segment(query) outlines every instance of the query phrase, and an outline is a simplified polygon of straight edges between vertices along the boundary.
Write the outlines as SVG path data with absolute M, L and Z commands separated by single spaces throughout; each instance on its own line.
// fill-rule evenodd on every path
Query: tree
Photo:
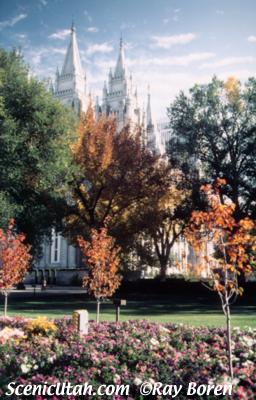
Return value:
M 145 226 L 145 233 L 153 242 L 156 255 L 160 265 L 160 276 L 161 280 L 165 280 L 167 276 L 167 270 L 170 260 L 171 251 L 178 238 L 182 236 L 187 225 L 188 225 L 192 211 L 196 207 L 195 194 L 191 187 L 190 183 L 186 176 L 180 171 L 173 169 L 169 171 L 169 187 L 165 194 L 159 201 L 149 205 L 148 210 L 143 210 L 144 215 L 148 213 L 145 218 L 147 222 Z
M 255 232 L 256 224 L 247 217 L 236 223 L 235 216 L 235 204 L 222 198 L 221 189 L 225 184 L 225 180 L 218 179 L 214 187 L 210 185 L 203 186 L 202 190 L 207 197 L 209 203 L 209 207 L 207 211 L 197 211 L 193 212 L 190 225 L 186 232 L 189 241 L 197 252 L 201 253 L 200 262 L 195 269 L 191 269 L 200 279 L 204 273 L 209 283 L 208 287 L 217 292 L 221 300 L 222 308 L 226 318 L 227 340 L 227 346 L 230 376 L 233 380 L 232 350 L 231 337 L 231 327 L 230 306 L 237 296 L 242 294 L 243 290 L 239 285 L 238 280 L 238 276 L 242 273 L 251 274 L 255 260 L 255 255 L 252 251 L 256 249 L 256 241 Z M 210 253 L 206 251 L 209 244 L 215 249 Z
M 168 113 L 173 136 L 169 143 L 168 154 L 171 164 L 179 167 L 188 172 L 192 166 L 200 170 L 202 182 L 213 183 L 216 178 L 220 177 L 225 179 L 227 183 L 222 189 L 222 195 L 228 196 L 235 205 L 234 216 L 237 221 L 246 217 L 256 219 L 256 136 L 256 79 L 250 78 L 243 88 L 235 78 L 229 78 L 226 83 L 214 77 L 208 85 L 195 85 L 188 96 L 182 92 L 168 109 Z
M 51 93 L 47 92 L 43 85 L 29 75 L 29 70 L 25 65 L 21 56 L 15 51 L 9 53 L 0 49 L 0 167 L 1 171 L 0 182 L 0 216 L 3 226 L 7 226 L 9 217 L 15 218 L 17 230 L 26 234 L 26 242 L 31 243 L 33 252 L 39 249 L 44 235 L 51 232 L 53 226 L 59 227 L 65 212 L 65 194 L 67 190 L 67 184 L 71 178 L 73 169 L 72 164 L 72 155 L 69 144 L 73 139 L 75 120 L 71 112 L 54 99 Z
M 94 117 L 92 108 L 90 105 L 86 114 L 82 120 L 78 132 L 78 141 L 73 147 L 75 161 L 80 171 L 80 176 L 74 180 L 74 184 L 67 221 L 67 230 L 75 240 L 78 235 L 89 239 L 91 228 L 99 229 L 104 226 L 106 219 L 111 220 L 108 224 L 110 234 L 117 240 L 117 244 L 121 246 L 123 250 L 130 247 L 136 234 L 144 228 L 145 222 L 142 211 L 155 202 L 164 194 L 168 186 L 168 165 L 157 156 L 152 154 L 142 146 L 140 131 L 133 131 L 128 125 L 120 133 L 116 133 L 116 124 L 115 119 L 102 116 L 98 121 Z
M 2 229 L 0 229 L 0 289 L 5 298 L 4 315 L 7 316 L 7 306 L 9 290 L 15 285 L 22 281 L 28 269 L 31 257 L 29 253 L 30 247 L 24 243 L 26 237 L 22 234 L 16 234 L 14 228 L 14 220 L 9 220 L 8 227 L 6 232 Z
M 91 242 L 87 241 L 82 238 L 77 239 L 84 258 L 84 260 L 89 269 L 88 277 L 87 275 L 83 281 L 83 286 L 88 289 L 89 294 L 93 295 L 97 302 L 97 322 L 99 322 L 100 304 L 103 300 L 112 296 L 119 286 L 122 278 L 118 272 L 119 262 L 119 248 L 115 246 L 115 241 L 112 237 L 108 235 L 108 231 L 106 227 L 102 227 L 98 232 L 95 228 L 91 230 Z

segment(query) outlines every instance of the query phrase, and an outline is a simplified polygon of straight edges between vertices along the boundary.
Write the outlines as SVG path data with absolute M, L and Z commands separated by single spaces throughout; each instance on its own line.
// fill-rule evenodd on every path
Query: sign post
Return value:
M 119 322 L 120 318 L 120 307 L 122 306 L 126 306 L 127 302 L 125 299 L 114 299 L 114 301 L 113 302 L 116 307 L 116 322 Z

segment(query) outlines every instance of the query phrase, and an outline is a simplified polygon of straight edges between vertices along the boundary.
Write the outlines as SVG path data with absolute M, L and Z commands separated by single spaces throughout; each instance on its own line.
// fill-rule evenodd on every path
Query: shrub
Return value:
M 48 318 L 45 317 L 36 317 L 38 318 L 28 321 L 28 322 L 25 329 L 29 337 L 30 336 L 37 335 L 46 336 L 50 336 L 55 334 L 57 330 L 57 326 L 52 322 L 46 319 Z
M 225 350 L 225 330 L 218 328 L 194 328 L 172 324 L 157 324 L 146 321 L 133 321 L 118 323 L 90 323 L 89 335 L 79 336 L 68 319 L 55 321 L 55 335 L 48 336 L 33 335 L 19 341 L 9 340 L 5 344 L 0 343 L 0 400 L 8 400 L 5 394 L 8 383 L 12 381 L 22 385 L 47 383 L 69 382 L 73 385 L 87 382 L 96 388 L 102 384 L 122 383 L 130 385 L 130 393 L 129 400 L 140 400 L 138 382 L 151 380 L 165 384 L 181 384 L 186 387 L 191 380 L 199 384 L 223 384 L 228 381 L 227 356 Z M 232 400 L 251 400 L 255 398 L 256 372 L 256 331 L 247 327 L 246 331 L 239 329 L 234 329 L 233 334 L 234 342 L 234 370 L 235 380 L 233 391 Z M 194 400 L 216 400 L 212 394 L 206 397 L 193 397 Z M 57 400 L 71 400 L 71 397 L 60 395 Z M 179 396 L 179 400 L 188 400 L 184 392 Z M 32 397 L 20 396 L 20 400 L 32 400 Z M 120 397 L 111 400 L 125 400 L 127 397 Z M 102 396 L 101 400 L 110 400 L 110 397 Z M 28 321 L 24 319 L 24 328 L 28 325 Z M 53 397 L 44 397 L 40 400 L 47 400 Z M 84 395 L 83 400 L 92 399 Z M 16 328 L 14 322 L 11 328 Z M 17 324 L 21 327 L 20 319 Z M 8 318 L 8 327 L 10 323 Z

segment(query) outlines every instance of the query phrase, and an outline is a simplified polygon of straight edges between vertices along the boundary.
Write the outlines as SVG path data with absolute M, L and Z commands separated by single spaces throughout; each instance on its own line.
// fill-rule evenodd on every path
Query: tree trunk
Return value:
M 227 338 L 227 349 L 229 365 L 229 371 L 231 379 L 232 381 L 233 379 L 233 370 L 232 351 L 232 347 L 231 328 L 231 324 L 230 311 L 230 307 L 228 303 L 226 306 L 226 320 Z
M 7 317 L 7 313 L 8 299 L 8 293 L 6 292 L 4 292 L 4 316 Z
M 168 260 L 164 259 L 160 261 L 160 279 L 161 281 L 165 281 L 167 277 L 166 274 L 167 276 L 167 261 Z
M 96 323 L 99 323 L 100 311 L 100 301 L 101 300 L 97 299 L 97 308 L 96 319 Z

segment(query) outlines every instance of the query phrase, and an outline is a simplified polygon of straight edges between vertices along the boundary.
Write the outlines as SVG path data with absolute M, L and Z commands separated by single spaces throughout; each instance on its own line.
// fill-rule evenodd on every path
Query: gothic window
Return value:
M 55 229 L 52 230 L 51 247 L 51 263 L 59 263 L 60 261 L 60 250 L 61 238 L 60 234 L 55 231 Z

